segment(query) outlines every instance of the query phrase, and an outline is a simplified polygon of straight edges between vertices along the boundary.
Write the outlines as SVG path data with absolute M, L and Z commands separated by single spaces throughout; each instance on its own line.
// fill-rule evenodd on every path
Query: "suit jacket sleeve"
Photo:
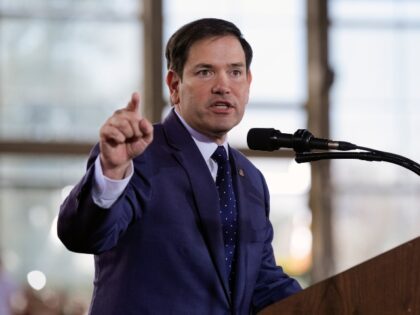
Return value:
M 143 177 L 139 176 L 130 182 L 124 192 L 112 206 L 108 209 L 104 209 L 95 204 L 92 198 L 92 191 L 94 176 L 94 162 L 99 152 L 99 147 L 97 144 L 93 149 L 88 160 L 86 173 L 79 183 L 75 186 L 63 203 L 60 208 L 57 227 L 58 236 L 63 243 L 69 250 L 82 253 L 97 254 L 110 249 L 115 246 L 128 227 L 134 220 L 140 216 L 144 208 L 147 197 L 147 182 L 143 181 Z M 137 186 L 145 188 L 144 190 L 134 189 L 134 185 L 133 181 L 140 181 Z

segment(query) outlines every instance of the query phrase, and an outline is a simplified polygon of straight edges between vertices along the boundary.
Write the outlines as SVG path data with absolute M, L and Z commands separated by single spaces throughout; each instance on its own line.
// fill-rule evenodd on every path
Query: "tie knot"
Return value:
M 227 153 L 224 147 L 222 146 L 218 146 L 214 153 L 212 154 L 211 158 L 215 161 L 216 161 L 218 165 L 223 164 L 224 164 L 228 161 L 227 157 Z

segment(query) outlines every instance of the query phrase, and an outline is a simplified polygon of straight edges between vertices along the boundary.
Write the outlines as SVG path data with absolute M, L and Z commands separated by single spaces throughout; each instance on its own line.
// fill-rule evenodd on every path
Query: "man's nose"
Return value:
M 217 94 L 226 94 L 230 93 L 229 80 L 227 74 L 220 74 L 216 76 L 213 87 L 212 88 L 212 93 Z

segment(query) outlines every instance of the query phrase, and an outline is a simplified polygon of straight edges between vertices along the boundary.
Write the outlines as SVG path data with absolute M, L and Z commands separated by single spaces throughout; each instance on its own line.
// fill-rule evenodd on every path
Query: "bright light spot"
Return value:
M 61 242 L 59 238 L 58 239 L 57 231 L 57 227 L 58 215 L 57 217 L 56 215 L 51 224 L 49 235 L 50 240 L 55 246 L 60 247 L 61 247 Z
M 67 197 L 73 188 L 75 186 L 71 185 L 70 185 L 63 187 L 61 191 L 61 198 L 63 202 Z
M 27 280 L 29 285 L 35 290 L 40 290 L 44 288 L 46 284 L 46 280 L 47 280 L 45 275 L 43 272 L 36 270 L 32 271 L 27 274 Z
M 311 182 L 310 164 L 298 164 L 293 160 L 270 158 L 253 158 L 252 160 L 254 163 L 261 171 L 265 177 L 271 195 L 280 194 L 299 195 L 308 193 Z
M 312 234 L 309 228 L 305 226 L 301 226 L 295 228 L 292 233 L 291 237 L 290 246 L 290 253 L 293 259 L 301 259 L 305 258 L 310 254 L 312 246 Z

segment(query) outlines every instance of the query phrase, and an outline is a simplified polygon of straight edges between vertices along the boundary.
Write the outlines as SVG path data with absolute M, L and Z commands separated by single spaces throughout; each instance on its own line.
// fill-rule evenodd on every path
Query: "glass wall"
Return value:
M 76 141 L 97 140 L 97 128 L 115 109 L 116 104 L 126 104 L 128 98 L 133 90 L 138 90 L 141 82 L 140 67 L 142 34 L 136 8 L 137 0 L 123 1 L 118 5 L 112 0 L 100 5 L 94 1 L 39 1 L 35 2 L 19 1 L 2 2 L 0 8 L 2 16 L 0 24 L 0 137 L 9 139 L 46 140 L 69 140 Z
M 0 142 L 75 144 L 97 141 L 98 128 L 114 110 L 126 104 L 133 90 L 142 90 L 144 79 L 142 60 L 143 27 L 140 17 L 143 12 L 140 0 L 27 1 L 19 0 L 0 0 Z M 416 142 L 420 118 L 420 93 L 418 88 L 420 44 L 420 5 L 418 1 L 368 0 L 364 1 L 330 0 L 330 61 L 335 77 L 331 93 L 331 138 L 404 155 L 416 161 L 420 161 L 420 147 Z M 85 171 L 86 155 L 73 156 L 48 153 L 40 155 L 0 154 L 0 248 L 5 269 L 23 286 L 43 293 L 35 297 L 52 307 L 61 299 L 66 301 L 67 310 L 85 308 L 90 298 L 93 274 L 92 256 L 70 254 L 56 238 L 55 225 L 59 204 Z M 218 0 L 200 3 L 190 0 L 165 0 L 163 16 L 164 44 L 173 31 L 183 24 L 197 18 L 212 16 L 229 19 L 238 25 L 254 48 L 253 77 L 250 102 L 244 120 L 229 136 L 230 143 L 238 149 L 246 149 L 246 133 L 252 127 L 272 127 L 287 133 L 306 127 L 306 9 L 304 0 L 264 1 L 264 5 L 251 0 Z M 345 160 L 332 162 L 332 195 L 334 214 L 333 220 L 336 272 L 343 270 L 416 236 L 420 227 L 420 187 L 417 175 L 392 164 Z M 275 231 L 274 248 L 277 262 L 305 286 L 309 284 L 307 276 L 311 266 L 311 215 L 307 202 L 310 185 L 310 164 L 297 164 L 290 158 L 256 157 L 251 154 L 250 158 L 266 176 L 271 195 L 271 218 Z
M 136 0 L 106 1 L 65 1 L 43 0 L 36 1 L 2 0 L 0 4 L 0 143 L 15 142 L 25 151 L 26 146 L 48 144 L 62 147 L 66 144 L 93 143 L 97 141 L 99 127 L 112 112 L 127 103 L 132 92 L 141 88 L 143 79 L 142 60 L 142 42 L 141 1 Z M 68 155 L 45 152 L 39 155 L 32 154 L 0 153 L 0 255 L 5 269 L 25 294 L 17 296 L 14 301 L 19 311 L 27 307 L 37 314 L 81 314 L 86 311 L 91 294 L 93 275 L 93 256 L 70 253 L 56 237 L 56 220 L 60 204 L 71 188 L 80 178 L 84 172 L 87 155 Z
M 420 147 L 417 140 L 417 135 L 420 131 L 420 91 L 418 84 L 420 77 L 420 22 L 420 3 L 416 1 L 393 1 L 389 0 L 373 1 L 330 0 L 331 27 L 330 32 L 330 46 L 331 64 L 336 77 L 331 93 L 331 114 L 332 138 L 339 140 L 346 140 L 360 145 L 403 155 L 415 161 L 420 161 Z M 335 212 L 333 221 L 337 271 L 345 269 L 417 236 L 420 229 L 420 214 L 419 210 L 420 196 L 420 184 L 418 176 L 407 170 L 391 164 L 356 161 L 337 161 L 332 164 L 333 196 Z

